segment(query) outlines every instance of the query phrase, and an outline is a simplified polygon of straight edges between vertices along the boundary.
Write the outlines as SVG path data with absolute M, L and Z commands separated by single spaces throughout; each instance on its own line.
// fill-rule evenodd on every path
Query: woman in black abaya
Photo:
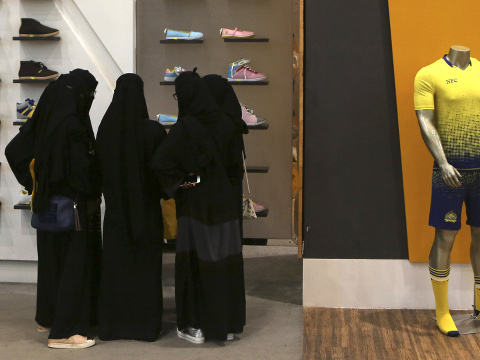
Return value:
M 235 127 L 235 135 L 231 142 L 231 147 L 232 157 L 227 166 L 228 174 L 237 193 L 236 197 L 239 214 L 240 228 L 243 239 L 243 171 L 244 173 L 243 164 L 244 149 L 243 134 L 249 134 L 248 128 L 242 117 L 242 113 L 241 106 L 231 84 L 224 78 L 219 75 L 213 74 L 203 76 L 202 80 L 207 86 L 214 98 L 221 111 L 230 118 Z
M 162 125 L 149 119 L 143 89 L 143 80 L 137 74 L 124 74 L 118 78 L 112 101 L 99 127 L 96 144 L 96 152 L 101 165 L 102 188 L 105 200 L 102 273 L 100 293 L 99 324 L 99 337 L 103 340 L 130 339 L 148 341 L 155 341 L 161 332 L 162 308 L 162 257 L 163 225 L 160 201 L 162 194 L 160 187 L 150 168 L 151 161 L 155 151 L 167 134 Z
M 96 304 L 101 246 L 100 219 L 100 194 L 97 182 L 98 175 L 94 155 L 94 135 L 89 116 L 89 111 L 94 98 L 97 81 L 87 70 L 76 69 L 67 74 L 62 75 L 47 87 L 41 97 L 34 115 L 20 128 L 20 132 L 8 145 L 5 152 L 8 161 L 18 181 L 30 191 L 34 190 L 33 211 L 39 213 L 46 211 L 51 195 L 63 195 L 76 201 L 82 231 L 55 233 L 37 230 L 38 272 L 36 321 L 39 326 L 39 331 L 45 331 L 50 327 L 48 346 L 55 348 L 85 348 L 94 345 L 95 341 L 86 339 L 88 328 L 96 323 Z M 30 175 L 29 166 L 34 158 L 35 185 Z
M 157 151 L 152 163 L 167 194 L 175 198 L 177 209 L 178 231 L 176 250 L 175 275 L 175 293 L 177 313 L 177 336 L 195 343 L 201 343 L 207 340 L 232 340 L 235 333 L 241 333 L 245 324 L 245 298 L 242 250 L 237 193 L 235 186 L 236 179 L 229 170 L 230 163 L 242 155 L 235 152 L 231 145 L 238 133 L 234 122 L 221 112 L 205 84 L 195 72 L 183 72 L 174 83 L 179 105 L 179 116 L 177 124 L 173 126 L 167 138 Z M 180 186 L 188 175 L 200 176 L 200 182 L 194 186 Z

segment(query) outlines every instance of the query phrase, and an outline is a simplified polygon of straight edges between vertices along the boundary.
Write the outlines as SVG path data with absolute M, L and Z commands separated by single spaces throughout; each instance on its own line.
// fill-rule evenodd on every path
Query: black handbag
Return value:
M 53 195 L 51 198 L 46 211 L 40 214 L 33 212 L 31 221 L 31 225 L 34 229 L 50 232 L 56 232 L 56 233 L 77 231 L 81 230 L 77 208 L 76 209 L 77 204 L 71 199 L 67 197 L 59 195 Z

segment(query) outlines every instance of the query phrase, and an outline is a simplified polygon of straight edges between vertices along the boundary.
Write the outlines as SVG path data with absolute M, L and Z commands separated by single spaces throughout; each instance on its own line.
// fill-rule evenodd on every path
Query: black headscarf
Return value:
M 102 120 L 98 130 L 96 144 L 101 163 L 102 170 L 103 188 L 108 188 L 111 193 L 117 195 L 118 207 L 117 211 L 121 211 L 126 225 L 129 237 L 135 242 L 140 238 L 144 230 L 145 208 L 142 203 L 146 192 L 144 167 L 145 159 L 144 149 L 141 139 L 142 134 L 140 128 L 142 119 L 149 119 L 147 107 L 144 95 L 144 84 L 141 78 L 135 74 L 124 74 L 117 79 L 116 86 L 112 101 Z
M 89 116 L 89 112 L 92 104 L 96 87 L 98 83 L 93 75 L 86 70 L 76 69 L 67 74 L 61 75 L 57 80 L 49 84 L 40 98 L 34 115 L 20 128 L 20 132 L 12 141 L 6 149 L 7 158 L 20 183 L 30 190 L 34 187 L 29 175 L 28 166 L 32 159 L 36 159 L 34 170 L 38 185 L 33 203 L 33 210 L 40 213 L 45 210 L 54 189 L 54 184 L 59 184 L 67 180 L 67 167 L 76 165 L 66 162 L 68 140 L 74 137 L 88 143 L 93 147 L 94 135 Z M 20 148 L 22 153 L 17 153 Z
M 240 130 L 243 134 L 248 134 L 248 128 L 246 124 L 242 119 L 242 112 L 240 103 L 234 91 L 232 86 L 227 79 L 215 74 L 211 74 L 203 77 L 202 79 L 207 86 L 214 98 L 223 113 L 227 115 L 234 121 L 236 128 Z
M 219 75 L 213 74 L 203 76 L 202 80 L 207 86 L 222 112 L 228 116 L 229 120 L 233 123 L 235 131 L 230 147 L 229 156 L 227 160 L 227 170 L 231 179 L 235 181 L 241 181 L 243 178 L 243 163 L 244 143 L 242 134 L 248 134 L 248 128 L 242 117 L 242 113 L 241 106 L 231 84 L 225 79 Z
M 193 72 L 187 71 L 180 74 L 175 81 L 175 88 L 178 101 L 179 116 L 177 122 L 172 128 L 167 138 L 156 152 L 152 164 L 160 178 L 163 188 L 171 198 L 180 184 L 184 176 L 191 172 L 201 176 L 204 168 L 214 159 L 219 149 L 223 149 L 228 142 L 230 142 L 235 131 L 234 125 L 220 109 L 208 88 L 197 73 L 195 68 Z

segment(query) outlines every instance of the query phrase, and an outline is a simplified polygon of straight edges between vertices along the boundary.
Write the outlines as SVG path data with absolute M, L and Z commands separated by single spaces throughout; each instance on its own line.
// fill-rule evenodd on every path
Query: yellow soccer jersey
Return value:
M 463 70 L 451 64 L 445 57 L 421 69 L 416 75 L 414 87 L 414 98 L 415 110 L 431 109 L 435 110 L 435 126 L 439 134 L 448 162 L 458 169 L 467 169 L 480 168 L 480 63 L 477 59 L 471 58 L 470 66 Z

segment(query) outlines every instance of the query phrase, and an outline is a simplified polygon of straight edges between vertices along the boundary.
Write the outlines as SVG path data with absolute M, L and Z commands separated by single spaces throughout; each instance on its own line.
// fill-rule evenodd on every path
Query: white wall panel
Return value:
M 30 227 L 30 212 L 23 210 L 14 210 L 13 205 L 17 203 L 20 187 L 6 161 L 4 154 L 5 145 L 18 133 L 18 126 L 13 125 L 16 115 L 15 103 L 23 100 L 27 97 L 38 99 L 45 86 L 37 84 L 13 84 L 13 79 L 18 78 L 19 60 L 32 60 L 44 62 L 49 68 L 64 73 L 76 68 L 88 69 L 99 81 L 96 98 L 91 109 L 92 122 L 95 132 L 111 100 L 112 91 L 99 70 L 55 5 L 55 1 L 47 0 L 1 0 L 0 5 L 0 160 L 0 199 L 2 203 L 0 210 L 0 272 L 9 274 L 8 279 L 0 276 L 0 281 L 23 281 L 30 277 L 19 274 L 16 280 L 12 269 L 23 268 L 20 262 L 2 260 L 22 260 L 33 261 L 37 260 L 35 231 Z M 82 0 L 74 0 L 76 4 L 105 47 L 124 73 L 134 71 L 134 0 L 104 0 L 100 1 Z M 46 25 L 60 29 L 61 42 L 40 41 L 23 42 L 11 40 L 13 36 L 17 36 L 21 17 L 33 17 Z
M 304 273 L 303 292 L 304 306 L 309 307 L 344 308 L 389 308 L 412 309 L 431 309 L 435 308 L 434 297 L 427 264 L 421 263 L 411 263 L 407 260 L 318 259 L 304 259 Z M 449 285 L 449 304 L 451 309 L 461 309 L 470 310 L 473 302 L 474 291 L 473 272 L 470 264 L 452 264 Z

